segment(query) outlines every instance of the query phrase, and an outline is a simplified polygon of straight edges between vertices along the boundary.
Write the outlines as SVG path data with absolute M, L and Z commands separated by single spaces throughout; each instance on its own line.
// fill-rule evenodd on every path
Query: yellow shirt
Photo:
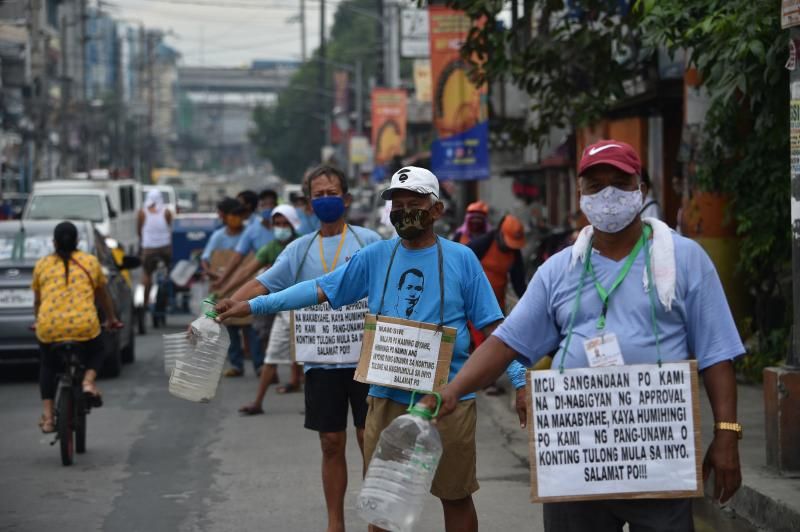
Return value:
M 36 322 L 36 335 L 40 342 L 47 343 L 70 341 L 88 341 L 100 335 L 100 325 L 95 303 L 95 289 L 105 285 L 106 280 L 97 257 L 80 251 L 75 251 L 72 255 L 69 266 L 69 284 L 65 279 L 65 267 L 61 258 L 54 254 L 42 258 L 36 263 L 33 274 L 32 289 L 39 294 L 40 304 Z

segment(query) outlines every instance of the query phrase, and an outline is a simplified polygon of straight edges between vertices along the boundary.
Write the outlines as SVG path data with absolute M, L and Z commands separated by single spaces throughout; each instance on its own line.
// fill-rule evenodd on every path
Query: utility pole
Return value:
M 307 59 L 306 36 L 306 19 L 305 0 L 300 0 L 300 22 L 301 44 L 301 59 L 304 64 Z
M 356 135 L 363 135 L 363 106 L 364 102 L 363 87 L 363 62 L 361 59 L 357 59 L 355 65 L 355 79 L 356 119 Z
M 326 80 L 327 76 L 326 69 L 326 48 L 325 25 L 325 14 L 326 0 L 320 0 L 320 36 L 319 55 L 320 57 L 318 75 L 318 82 L 320 89 L 320 113 L 323 118 L 322 122 L 324 146 L 330 145 L 331 141 L 330 137 L 329 114 L 326 89 L 327 85 Z
M 154 71 L 154 45 L 155 35 L 147 31 L 146 36 L 147 76 L 148 91 L 147 112 L 147 162 L 145 180 L 146 183 L 152 183 L 152 172 L 154 164 L 154 120 L 155 94 Z
M 61 70 L 61 97 L 60 124 L 61 128 L 59 145 L 61 149 L 61 157 L 60 161 L 61 175 L 65 177 L 71 174 L 69 138 L 69 123 L 71 92 L 71 80 L 69 76 L 69 56 L 67 42 L 67 31 L 68 19 L 66 15 L 62 15 L 60 22 Z
M 399 60 L 400 35 L 399 32 L 399 5 L 392 0 L 387 0 L 385 25 L 387 25 L 386 32 L 387 44 L 385 61 L 386 67 L 387 86 L 391 88 L 398 88 L 400 85 Z
M 28 78 L 31 87 L 30 102 L 30 112 L 33 124 L 33 152 L 31 156 L 31 181 L 38 181 L 44 177 L 42 165 L 48 126 L 48 88 L 45 58 L 47 43 L 43 36 L 41 25 L 43 6 L 43 0 L 29 0 L 28 7 Z

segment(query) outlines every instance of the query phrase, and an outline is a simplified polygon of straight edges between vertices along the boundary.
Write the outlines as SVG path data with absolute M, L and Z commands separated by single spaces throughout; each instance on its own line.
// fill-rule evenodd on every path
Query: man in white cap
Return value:
M 139 210 L 137 217 L 137 231 L 140 239 L 141 255 L 143 270 L 142 282 L 144 287 L 144 300 L 145 308 L 148 308 L 152 282 L 152 276 L 158 266 L 159 262 L 164 262 L 168 269 L 171 265 L 172 250 L 171 245 L 171 234 L 172 214 L 165 206 L 161 191 L 152 188 L 147 194 L 143 208 Z
M 427 169 L 412 166 L 402 168 L 393 175 L 390 187 L 382 193 L 383 199 L 392 201 L 391 221 L 400 237 L 370 245 L 356 253 L 345 267 L 322 277 L 298 284 L 284 291 L 260 297 L 226 308 L 220 318 L 302 308 L 328 300 L 335 309 L 368 297 L 370 313 L 452 327 L 458 331 L 448 379 L 453 378 L 467 359 L 470 340 L 467 321 L 488 335 L 504 318 L 491 287 L 476 256 L 469 248 L 436 235 L 433 228 L 435 221 L 441 218 L 444 208 L 439 198 L 438 179 Z M 430 492 L 442 501 L 446 531 L 451 532 L 478 531 L 478 521 L 471 494 L 477 491 L 475 438 L 476 407 L 473 393 L 462 396 L 454 414 L 438 425 L 443 445 L 443 453 Z M 411 398 L 409 392 L 381 386 L 371 385 L 364 440 L 365 463 L 369 463 L 381 433 L 395 418 L 405 413 Z

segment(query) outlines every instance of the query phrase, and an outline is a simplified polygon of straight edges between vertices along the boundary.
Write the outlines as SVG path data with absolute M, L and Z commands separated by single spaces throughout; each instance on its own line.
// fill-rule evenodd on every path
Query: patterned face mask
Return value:
M 593 227 L 607 233 L 617 233 L 629 225 L 639 214 L 642 207 L 642 194 L 640 189 L 632 191 L 625 191 L 612 186 L 608 186 L 599 192 L 591 195 L 582 195 L 580 201 L 580 207 Z

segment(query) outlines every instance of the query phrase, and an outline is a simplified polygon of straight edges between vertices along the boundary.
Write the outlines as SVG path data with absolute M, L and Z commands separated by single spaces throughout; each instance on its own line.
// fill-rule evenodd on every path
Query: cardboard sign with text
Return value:
M 334 311 L 328 302 L 290 312 L 291 348 L 292 359 L 298 362 L 304 362 L 327 364 L 353 363 L 358 362 L 361 350 L 365 316 L 368 310 L 367 298 L 346 306 Z
M 447 384 L 457 332 L 453 327 L 439 327 L 432 324 L 397 318 L 367 314 L 365 319 L 364 334 L 361 354 L 354 378 L 360 382 L 386 386 L 405 390 L 438 391 Z
M 551 370 L 526 372 L 532 503 L 601 499 L 677 498 L 698 497 L 703 495 L 699 419 L 697 361 L 671 363 L 572 369 L 562 372 Z
M 210 272 L 219 277 L 224 278 L 229 275 L 227 268 L 230 263 L 237 254 L 233 249 L 220 249 L 212 252 L 209 260 Z M 233 326 L 243 326 L 252 324 L 253 319 L 251 315 L 244 318 L 228 318 L 223 324 Z M 250 262 L 255 260 L 254 255 L 250 254 L 244 258 L 240 264 L 240 268 L 246 267 Z M 222 294 L 223 297 L 227 297 L 231 294 Z

